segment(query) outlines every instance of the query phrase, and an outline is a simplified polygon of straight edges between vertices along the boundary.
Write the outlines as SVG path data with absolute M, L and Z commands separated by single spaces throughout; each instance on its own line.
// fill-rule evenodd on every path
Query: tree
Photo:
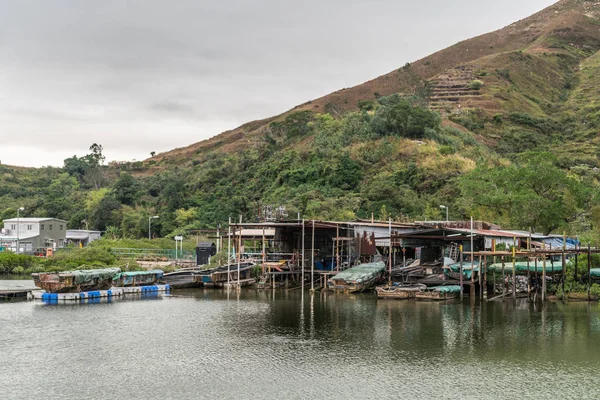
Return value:
M 122 206 L 113 196 L 104 196 L 93 211 L 91 217 L 92 225 L 95 229 L 103 231 L 106 230 L 107 226 L 117 226 L 121 225 L 121 220 L 122 218 L 119 212 Z
M 153 151 L 151 153 L 150 151 L 151 157 L 154 157 L 156 153 L 157 152 Z
M 550 153 L 542 153 L 522 153 L 512 165 L 493 168 L 485 166 L 479 167 L 459 179 L 460 205 L 466 209 L 467 213 L 482 219 L 490 219 L 515 228 L 528 229 L 529 227 L 547 234 L 561 228 L 566 228 L 568 224 L 578 219 L 589 208 L 595 192 L 590 189 L 558 167 L 558 160 Z
M 95 143 L 91 145 L 89 149 L 91 153 L 85 156 L 79 158 L 75 155 L 72 157 L 64 160 L 63 170 L 71 175 L 76 177 L 81 183 L 90 182 L 95 189 L 100 189 L 103 180 L 102 167 L 105 157 L 102 152 L 104 148 L 100 145 Z
M 423 138 L 427 129 L 439 130 L 441 119 L 437 113 L 416 105 L 407 99 L 397 95 L 393 95 L 380 99 L 381 106 L 378 108 L 372 121 L 373 130 L 381 136 L 386 136 L 390 135 L 403 137 L 418 138 Z
M 113 192 L 114 196 L 117 200 L 123 204 L 133 206 L 138 199 L 140 195 L 140 186 L 137 180 L 130 174 L 122 171 L 119 177 L 113 185 Z

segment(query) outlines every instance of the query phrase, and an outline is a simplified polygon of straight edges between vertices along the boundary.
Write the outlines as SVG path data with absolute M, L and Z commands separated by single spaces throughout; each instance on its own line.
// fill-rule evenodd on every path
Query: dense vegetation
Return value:
M 597 175 L 587 164 L 567 168 L 543 147 L 501 156 L 480 142 L 468 131 L 442 125 L 440 115 L 423 107 L 420 98 L 393 95 L 380 98 L 362 109 L 339 117 L 302 111 L 270 124 L 259 141 L 239 153 L 205 152 L 180 166 L 156 169 L 156 174 L 145 176 L 130 165 L 102 166 L 102 147 L 94 144 L 91 155 L 66 159 L 64 168 L 22 169 L 1 167 L 0 199 L 6 208 L 0 210 L 2 218 L 14 217 L 17 207 L 25 206 L 24 216 L 50 216 L 68 220 L 70 227 L 104 230 L 108 238 L 142 238 L 148 235 L 148 216 L 160 215 L 153 223 L 153 233 L 158 236 L 171 236 L 195 229 L 225 225 L 228 217 L 243 214 L 246 220 L 254 220 L 263 205 L 285 205 L 292 216 L 298 211 L 307 218 L 348 219 L 369 217 L 419 220 L 443 218 L 440 203 L 450 206 L 450 218 L 461 219 L 471 216 L 499 223 L 506 227 L 585 234 L 597 237 L 596 225 L 599 217 Z M 540 130 L 545 131 L 549 122 L 530 121 L 524 114 L 510 117 L 516 125 L 541 124 Z

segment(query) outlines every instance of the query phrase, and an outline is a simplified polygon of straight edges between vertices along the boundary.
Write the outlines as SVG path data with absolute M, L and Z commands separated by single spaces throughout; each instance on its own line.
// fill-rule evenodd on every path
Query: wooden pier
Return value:
M 4 300 L 21 299 L 27 299 L 32 291 L 33 289 L 17 289 L 13 290 L 0 290 L 0 301 Z

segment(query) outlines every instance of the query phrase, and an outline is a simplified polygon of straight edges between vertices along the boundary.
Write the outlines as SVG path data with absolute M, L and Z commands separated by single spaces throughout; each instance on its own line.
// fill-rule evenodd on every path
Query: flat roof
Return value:
M 41 218 L 23 217 L 19 217 L 21 218 L 16 218 L 6 219 L 2 221 L 5 222 L 42 222 L 52 220 L 54 220 L 62 222 L 67 223 L 67 221 L 55 218 Z

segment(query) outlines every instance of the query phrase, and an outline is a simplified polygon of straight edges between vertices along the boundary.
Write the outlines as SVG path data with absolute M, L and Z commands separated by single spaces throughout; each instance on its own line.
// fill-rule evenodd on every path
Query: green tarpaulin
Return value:
M 551 273 L 562 272 L 562 264 L 560 261 L 552 263 L 546 260 L 546 273 Z M 527 262 L 520 261 L 515 263 L 515 269 L 518 274 L 526 274 L 528 270 Z M 502 263 L 495 263 L 497 264 L 492 264 L 487 267 L 487 270 L 491 272 L 502 272 Z M 507 261 L 504 265 L 504 269 L 506 273 L 512 272 L 513 263 Z M 537 272 L 542 274 L 543 270 L 543 262 L 538 260 L 537 265 Z M 535 262 L 531 261 L 529 263 L 529 271 L 535 273 L 536 271 Z
M 121 278 L 122 277 L 133 277 L 137 276 L 154 275 L 158 278 L 161 278 L 164 274 L 165 273 L 161 270 L 150 270 L 146 271 L 130 271 L 120 272 L 116 274 L 113 278 L 113 280 L 117 280 Z
M 367 281 L 371 279 L 384 272 L 385 268 L 385 263 L 381 262 L 376 262 L 372 263 L 361 264 L 343 271 L 330 278 L 334 281 L 342 280 L 348 282 L 353 282 L 351 281 L 360 282 Z
M 479 271 L 479 267 L 477 262 L 473 263 L 469 262 L 463 262 L 463 275 L 468 279 L 472 278 L 471 277 L 471 273 L 472 271 L 477 272 Z M 459 273 L 460 271 L 460 263 L 454 263 L 456 264 L 451 264 L 444 267 L 450 269 L 451 271 Z
M 445 286 L 441 286 L 433 287 L 429 288 L 429 290 L 443 293 L 459 293 L 460 291 L 460 286 L 458 285 L 449 285 Z
M 594 269 L 590 269 L 590 273 L 591 277 L 596 278 L 600 278 L 600 268 L 596 268 Z
M 117 274 L 121 272 L 120 268 L 107 268 L 103 269 L 79 270 L 73 271 L 66 273 L 74 276 L 74 284 L 81 284 L 90 282 L 95 279 L 104 280 L 112 278 Z

